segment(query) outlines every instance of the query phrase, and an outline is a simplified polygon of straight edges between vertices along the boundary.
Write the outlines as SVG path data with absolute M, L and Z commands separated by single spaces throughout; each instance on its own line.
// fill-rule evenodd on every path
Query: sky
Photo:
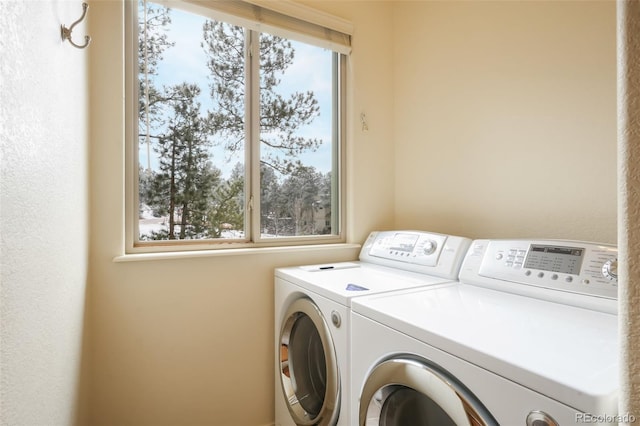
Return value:
M 296 91 L 313 91 L 320 105 L 320 115 L 309 125 L 299 130 L 298 135 L 320 139 L 324 142 L 317 151 L 305 153 L 300 156 L 301 161 L 306 165 L 315 167 L 318 171 L 327 172 L 331 170 L 331 150 L 332 54 L 329 50 L 298 42 L 292 41 L 295 51 L 294 63 L 280 77 L 282 82 L 278 89 L 279 93 L 285 96 Z M 200 44 L 202 40 L 202 25 L 205 18 L 173 8 L 171 14 L 172 23 L 168 38 L 175 42 L 175 46 L 166 50 L 163 54 L 163 60 L 157 68 L 162 79 L 155 80 L 157 86 L 178 84 L 183 82 L 196 83 L 202 88 L 200 101 L 204 108 L 210 105 L 208 83 L 209 70 L 206 65 L 206 56 Z M 220 148 L 213 148 L 213 155 L 216 166 L 222 170 L 223 176 L 227 176 L 236 163 L 243 160 L 244 153 L 232 158 Z M 147 151 L 145 146 L 141 146 L 139 157 L 140 164 L 145 168 L 147 163 Z M 152 167 L 158 163 L 154 159 L 155 152 L 151 151 Z

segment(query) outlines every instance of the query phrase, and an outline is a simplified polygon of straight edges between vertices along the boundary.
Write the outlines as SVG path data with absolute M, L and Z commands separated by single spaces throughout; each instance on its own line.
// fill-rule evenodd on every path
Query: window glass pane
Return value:
M 139 25 L 139 203 L 139 240 L 244 238 L 244 172 L 244 122 L 245 86 L 244 29 L 227 24 L 208 20 L 201 16 L 147 2 L 140 1 L 138 13 Z
M 216 20 L 217 11 L 176 1 L 173 9 L 152 1 L 138 0 L 137 69 L 137 106 L 133 106 L 137 121 L 137 134 L 133 139 L 138 188 L 135 245 L 172 240 L 187 240 L 249 243 L 286 237 L 338 236 L 338 169 L 339 115 L 338 52 Z
M 267 34 L 260 34 L 260 151 L 261 173 L 261 205 L 260 226 L 262 238 L 335 234 L 338 230 L 332 230 L 332 214 L 338 207 L 333 205 L 335 186 L 332 182 L 334 159 L 336 154 L 335 117 L 334 52 L 321 48 Z

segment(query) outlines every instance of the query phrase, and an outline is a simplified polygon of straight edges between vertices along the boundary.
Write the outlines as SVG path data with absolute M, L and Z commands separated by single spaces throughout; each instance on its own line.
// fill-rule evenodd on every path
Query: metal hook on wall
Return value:
M 82 16 L 76 21 L 68 28 L 64 25 L 61 25 L 61 35 L 62 41 L 69 40 L 70 44 L 77 48 L 82 49 L 86 48 L 89 44 L 91 40 L 90 36 L 86 35 L 85 37 L 85 41 L 84 45 L 80 45 L 75 43 L 71 38 L 71 34 L 75 26 L 79 23 L 85 18 L 87 11 L 88 7 L 88 3 L 82 3 L 83 11 Z

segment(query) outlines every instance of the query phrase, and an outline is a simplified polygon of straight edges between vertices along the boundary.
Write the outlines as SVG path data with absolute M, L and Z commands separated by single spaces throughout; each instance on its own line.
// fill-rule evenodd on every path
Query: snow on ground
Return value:
M 140 209 L 139 218 L 139 234 L 140 238 L 149 237 L 155 232 L 168 232 L 169 226 L 169 216 L 155 216 L 151 208 L 143 204 Z M 222 231 L 221 238 L 228 239 L 240 239 L 244 238 L 244 232 L 239 230 L 226 229 Z

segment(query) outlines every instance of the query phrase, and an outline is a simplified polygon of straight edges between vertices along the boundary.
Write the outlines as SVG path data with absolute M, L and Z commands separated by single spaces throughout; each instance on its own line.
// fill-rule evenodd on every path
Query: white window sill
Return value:
M 113 262 L 117 263 L 147 261 L 155 261 L 194 258 L 247 255 L 254 255 L 259 254 L 263 255 L 313 251 L 360 249 L 361 244 L 343 243 L 337 244 L 306 245 L 290 246 L 250 248 L 221 249 L 213 250 L 201 250 L 148 253 L 132 253 L 114 257 Z

